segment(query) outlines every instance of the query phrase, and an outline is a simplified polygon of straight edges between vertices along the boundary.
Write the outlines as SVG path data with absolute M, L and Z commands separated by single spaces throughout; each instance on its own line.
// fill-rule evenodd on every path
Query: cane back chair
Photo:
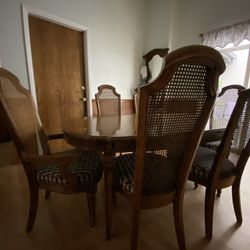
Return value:
M 242 216 L 240 198 L 240 184 L 245 165 L 249 157 L 250 151 L 250 90 L 248 89 L 240 92 L 238 99 L 223 136 L 220 144 L 217 150 L 217 152 L 211 149 L 203 147 L 199 147 L 188 179 L 206 187 L 205 202 L 205 223 L 206 237 L 211 240 L 212 237 L 213 217 L 214 201 L 216 189 L 220 189 L 232 186 L 232 193 L 234 209 L 238 225 L 242 223 Z
M 97 112 L 99 116 L 102 115 L 121 115 L 121 103 L 120 94 L 117 93 L 115 87 L 112 86 L 107 84 L 103 84 L 98 87 L 98 93 L 95 94 L 96 105 L 97 107 Z
M 145 60 L 145 66 L 143 66 L 140 70 L 145 69 L 145 71 L 142 75 L 142 71 L 141 74 L 141 80 L 143 84 L 146 84 L 155 79 L 152 79 L 152 70 L 150 66 L 150 63 L 152 59 L 156 56 L 158 56 L 162 58 L 163 60 L 161 64 L 161 67 L 163 67 L 165 62 L 165 58 L 169 51 L 169 48 L 157 48 L 151 50 L 144 55 L 143 56 L 144 62 Z M 133 97 L 134 101 L 134 108 L 135 112 L 138 112 L 138 103 L 139 97 L 137 91 L 135 88 Z
M 153 79 L 152 78 L 152 73 L 150 67 L 150 62 L 154 56 L 158 56 L 164 59 L 165 59 L 166 55 L 168 54 L 169 48 L 156 48 L 151 50 L 143 56 L 144 62 L 145 60 L 146 73 L 146 77 L 142 79 L 143 81 L 143 83 L 148 83 L 152 80 L 155 80 Z
M 34 104 L 30 91 L 26 90 L 20 83 L 17 77 L 5 69 L 0 68 L 0 108 L 4 115 L 4 120 L 14 142 L 22 162 L 28 180 L 30 195 L 30 204 L 28 220 L 26 230 L 31 232 L 35 219 L 37 210 L 39 189 L 46 189 L 46 198 L 49 198 L 51 192 L 56 192 L 65 194 L 69 194 L 82 192 L 86 192 L 89 210 L 91 225 L 94 226 L 95 220 L 95 193 L 97 188 L 97 184 L 102 175 L 102 164 L 99 154 L 88 152 L 82 152 L 74 151 L 51 154 L 47 137 L 44 131 Z M 58 136 L 53 136 L 50 138 L 58 138 Z
M 233 110 L 240 92 L 241 91 L 245 89 L 243 86 L 234 84 L 235 85 L 229 85 L 225 87 L 224 86 L 216 99 L 215 103 L 209 122 L 209 130 L 217 130 L 213 132 L 213 136 L 210 138 L 217 138 L 217 140 L 211 141 L 209 141 L 207 137 L 206 145 L 205 146 L 215 150 L 217 150 L 218 147 L 220 143 L 220 140 L 223 134 L 224 130 L 226 127 Z
M 133 207 L 132 226 L 132 233 L 131 250 L 137 249 L 137 241 L 139 229 L 139 218 L 141 209 L 155 208 L 167 205 L 173 203 L 175 226 L 179 247 L 181 249 L 185 249 L 185 242 L 182 211 L 183 207 L 184 186 L 186 182 L 191 165 L 203 131 L 213 106 L 216 95 L 219 75 L 224 71 L 225 67 L 224 62 L 220 54 L 214 49 L 204 46 L 193 45 L 179 49 L 167 55 L 165 67 L 160 76 L 153 82 L 145 86 L 140 87 L 138 91 L 140 95 L 139 104 L 136 152 L 135 154 L 128 154 L 117 157 L 115 161 L 116 166 L 114 170 L 114 189 L 131 201 Z

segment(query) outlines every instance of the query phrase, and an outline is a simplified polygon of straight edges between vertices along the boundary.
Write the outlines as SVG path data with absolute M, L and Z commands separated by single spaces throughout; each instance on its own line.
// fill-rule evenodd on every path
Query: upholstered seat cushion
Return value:
M 189 179 L 197 182 L 198 183 L 205 183 L 207 180 L 213 164 L 215 156 L 216 156 L 217 152 L 208 148 L 204 147 L 199 147 L 193 164 L 192 168 L 190 172 Z M 225 178 L 235 173 L 235 166 L 230 160 L 226 159 L 225 158 L 220 174 L 220 178 Z
M 82 152 L 77 154 L 75 159 L 69 164 L 68 169 L 69 173 L 78 178 L 79 184 L 97 183 L 100 179 L 102 175 L 103 168 L 100 154 L 92 152 Z M 61 174 L 58 167 L 53 164 L 48 165 L 48 164 L 40 167 L 38 171 L 36 176 L 39 183 L 43 182 L 63 185 L 67 185 L 66 181 Z
M 162 194 L 170 192 L 175 190 L 177 181 L 177 170 L 176 165 L 167 158 L 160 155 L 150 153 L 152 154 L 146 154 L 145 159 L 144 173 L 143 184 L 143 195 Z M 133 186 L 135 167 L 135 154 L 125 154 L 120 156 L 115 159 L 115 167 L 114 174 L 116 189 L 126 191 L 124 192 L 133 193 Z
M 213 141 L 205 143 L 204 147 L 206 147 L 213 150 L 217 151 L 217 150 L 219 146 L 221 141 L 219 140 L 217 141 Z

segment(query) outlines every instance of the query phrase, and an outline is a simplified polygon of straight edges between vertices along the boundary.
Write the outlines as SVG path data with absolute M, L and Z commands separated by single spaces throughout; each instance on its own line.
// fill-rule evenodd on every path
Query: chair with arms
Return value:
M 220 189 L 232 186 L 232 193 L 234 209 L 238 225 L 242 223 L 242 216 L 240 200 L 240 184 L 245 165 L 249 157 L 250 151 L 250 90 L 242 90 L 240 93 L 237 101 L 217 151 L 204 147 L 199 147 L 188 179 L 206 187 L 205 204 L 205 221 L 206 237 L 210 240 L 212 237 L 213 219 L 214 201 L 216 189 Z
M 212 149 L 217 149 L 220 143 L 220 140 L 226 127 L 235 105 L 239 94 L 240 92 L 241 91 L 245 89 L 243 86 L 234 84 L 235 85 L 229 85 L 225 87 L 224 86 L 216 99 L 215 103 L 209 122 L 209 129 L 215 131 L 211 131 L 210 135 L 211 136 L 206 138 L 206 144 L 205 146 Z
M 97 110 L 98 115 L 121 115 L 121 103 L 120 94 L 117 93 L 115 87 L 112 86 L 107 84 L 103 84 L 98 87 L 98 92 L 99 93 L 95 94 L 95 98 L 96 102 Z
M 138 105 L 139 103 L 139 94 L 136 88 L 133 95 L 134 107 L 134 113 L 138 113 L 139 112 L 138 108 L 139 109 Z
M 175 51 L 167 55 L 165 67 L 160 76 L 153 82 L 138 89 L 140 95 L 139 104 L 136 153 L 119 156 L 115 159 L 114 180 L 114 186 L 115 190 L 124 196 L 131 202 L 133 207 L 132 226 L 132 233 L 131 250 L 137 249 L 137 241 L 139 230 L 139 224 L 140 210 L 160 207 L 173 203 L 175 226 L 179 247 L 179 249 L 185 249 L 185 241 L 183 223 L 183 204 L 184 188 L 193 159 L 203 131 L 215 101 L 219 75 L 224 71 L 225 65 L 221 55 L 214 49 L 204 46 L 195 45 L 182 48 Z
M 39 189 L 46 189 L 46 198 L 49 198 L 50 192 L 54 192 L 66 194 L 70 194 L 82 192 L 87 192 L 87 197 L 91 226 L 95 225 L 95 193 L 97 188 L 97 184 L 102 175 L 102 162 L 99 154 L 88 152 L 71 151 L 51 154 L 47 137 L 44 131 L 34 104 L 30 91 L 24 89 L 15 75 L 0 67 L 0 108 L 4 116 L 4 120 L 14 142 L 22 162 L 28 180 L 30 195 L 30 204 L 28 220 L 26 230 L 31 232 L 35 219 L 37 210 Z M 58 136 L 52 136 L 52 138 L 58 139 Z
M 165 62 L 165 58 L 169 51 L 169 48 L 155 48 L 143 55 L 144 63 L 145 61 L 145 66 L 143 66 L 142 65 L 140 74 L 141 76 L 141 83 L 143 84 L 147 84 L 152 81 L 155 80 L 156 77 L 160 75 L 160 73 L 163 68 Z M 134 110 L 136 114 L 138 111 L 138 103 L 139 97 L 137 91 L 137 87 L 136 89 L 135 87 L 133 96 L 134 102 Z M 158 58 L 157 57 L 161 59 L 161 62 L 154 65 L 154 58 Z M 154 75 L 156 70 L 158 74 Z
M 169 51 L 169 48 L 156 48 L 151 50 L 143 56 L 143 58 L 145 62 L 146 72 L 145 77 L 142 76 L 143 83 L 148 83 L 153 80 L 152 77 L 152 70 L 153 70 L 150 66 L 150 64 L 152 60 L 155 56 L 158 56 L 163 59 L 163 61 L 164 63 L 165 58 Z M 161 67 L 165 64 L 163 63 L 161 63 L 160 67 Z M 160 72 L 160 71 L 161 68 L 157 70 Z

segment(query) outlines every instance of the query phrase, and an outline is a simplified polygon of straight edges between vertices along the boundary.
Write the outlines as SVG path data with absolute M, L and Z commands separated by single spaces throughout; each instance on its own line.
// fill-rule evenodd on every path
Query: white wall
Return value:
M 167 48 L 169 45 L 169 40 L 170 20 L 171 4 L 172 0 L 147 0 L 146 18 L 145 25 L 145 34 L 144 49 L 144 53 L 146 53 L 150 50 L 156 48 Z
M 15 0 L 0 0 L 0 57 L 2 66 L 10 70 L 19 77 L 22 81 L 25 87 L 28 87 L 27 72 L 25 57 L 22 28 L 21 17 L 21 11 L 20 4 Z
M 180 2 L 186 0 L 146 0 L 148 4 L 147 3 L 146 15 L 146 19 L 145 26 L 146 24 L 145 35 L 145 42 L 144 46 L 145 50 L 145 53 L 154 48 L 164 48 L 169 47 L 170 51 L 178 47 L 176 41 L 178 37 L 179 32 L 180 10 Z
M 235 23 L 249 18 L 250 0 L 244 0 L 231 1 L 225 0 L 130 0 L 13 0 L 0 0 L 0 58 L 2 65 L 15 73 L 27 88 L 28 80 L 22 28 L 21 9 L 21 4 L 49 13 L 88 27 L 89 35 L 89 57 L 90 97 L 93 98 L 98 85 L 102 83 L 110 83 L 116 86 L 117 91 L 121 93 L 122 98 L 131 98 L 131 91 L 139 82 L 139 68 L 142 62 L 142 55 L 152 48 L 169 46 L 171 50 L 188 44 L 202 43 L 199 34 L 216 28 Z
M 233 24 L 242 21 L 250 19 L 250 0 L 184 0 L 178 0 L 180 4 L 179 7 L 179 22 L 178 33 L 174 39 L 176 48 L 186 45 L 201 43 L 201 39 L 199 36 L 199 34 L 221 27 Z
M 139 68 L 141 64 L 143 51 L 144 21 L 145 8 L 146 4 L 145 0 L 41 0 L 0 0 L 0 57 L 3 66 L 10 70 L 17 75 L 26 87 L 28 87 L 28 77 L 26 63 L 22 26 L 21 11 L 21 2 L 25 5 L 88 27 L 89 61 L 90 93 L 90 97 L 93 98 L 98 86 L 103 83 L 108 83 L 112 84 L 116 87 L 122 98 L 131 98 L 131 89 L 138 85 L 139 79 Z

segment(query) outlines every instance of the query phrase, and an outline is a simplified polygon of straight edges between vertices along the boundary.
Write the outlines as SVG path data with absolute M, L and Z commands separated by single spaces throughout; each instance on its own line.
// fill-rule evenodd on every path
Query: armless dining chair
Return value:
M 39 189 L 46 190 L 46 198 L 49 198 L 51 192 L 66 194 L 73 194 L 82 192 L 86 192 L 90 218 L 91 226 L 95 225 L 95 195 L 97 188 L 97 184 L 102 175 L 102 162 L 99 154 L 91 152 L 82 152 L 74 150 L 67 152 L 63 152 L 52 154 L 48 143 L 48 138 L 45 133 L 30 92 L 21 85 L 17 77 L 7 70 L 0 68 L 0 109 L 4 116 L 4 120 L 14 142 L 20 157 L 28 180 L 30 196 L 30 203 L 28 220 L 26 230 L 31 232 L 35 219 L 37 210 Z M 50 136 L 56 140 L 59 136 Z
M 250 89 L 241 91 L 221 141 L 217 151 L 204 147 L 199 147 L 188 179 L 206 187 L 205 202 L 205 225 L 206 237 L 210 240 L 212 237 L 213 219 L 215 192 L 218 190 L 232 186 L 233 205 L 238 225 L 242 223 L 242 216 L 240 198 L 240 185 L 243 172 L 250 153 Z
M 117 93 L 115 87 L 112 86 L 107 84 L 103 84 L 98 87 L 98 93 L 95 94 L 96 105 L 97 107 L 97 112 L 99 116 L 112 115 L 121 115 L 121 101 L 120 94 Z
M 120 156 L 115 159 L 114 178 L 114 189 L 128 199 L 131 203 L 133 208 L 132 223 L 132 231 L 131 250 L 136 250 L 139 230 L 139 219 L 141 209 L 158 208 L 169 204 L 173 204 L 175 226 L 179 249 L 186 249 L 183 220 L 183 206 L 184 188 L 192 162 L 199 144 L 201 136 L 215 101 L 219 75 L 223 73 L 225 66 L 224 62 L 219 52 L 209 47 L 195 45 L 181 48 L 167 55 L 165 67 L 160 76 L 153 82 L 138 89 L 140 95 L 139 102 L 139 106 L 136 150 L 135 154 L 128 154 Z

